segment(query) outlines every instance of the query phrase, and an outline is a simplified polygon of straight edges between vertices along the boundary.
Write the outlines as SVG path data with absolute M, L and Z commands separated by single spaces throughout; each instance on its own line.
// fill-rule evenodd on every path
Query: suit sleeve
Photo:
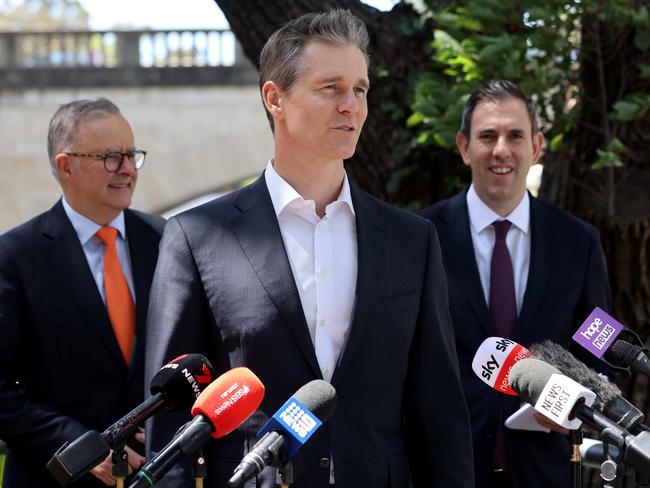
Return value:
M 409 357 L 409 375 L 405 395 L 405 431 L 410 465 L 415 487 L 474 487 L 471 433 L 469 416 L 460 381 L 454 336 L 449 309 L 447 288 L 439 241 L 433 223 L 427 222 L 428 241 L 427 260 L 424 272 L 423 290 L 417 329 Z
M 159 256 L 151 289 L 147 325 L 147 340 L 145 356 L 145 385 L 149 385 L 152 378 L 162 365 L 178 356 L 188 353 L 202 353 L 210 358 L 208 326 L 209 315 L 201 280 L 184 230 L 176 218 L 172 218 L 167 223 L 160 246 Z M 147 459 L 154 455 L 171 440 L 178 427 L 190 420 L 189 411 L 174 413 L 161 412 L 147 422 L 146 445 Z M 164 477 L 158 485 L 162 487 L 189 486 L 191 478 L 188 461 L 177 466 Z
M 1 241 L 0 243 L 0 437 L 13 449 L 18 449 L 28 453 L 37 464 L 45 464 L 64 442 L 74 440 L 89 430 L 89 429 L 72 418 L 44 403 L 34 400 L 29 393 L 29 385 L 24 382 L 25 372 L 31 367 L 28 337 L 29 317 L 23 288 L 23 279 L 16 266 L 15 257 Z

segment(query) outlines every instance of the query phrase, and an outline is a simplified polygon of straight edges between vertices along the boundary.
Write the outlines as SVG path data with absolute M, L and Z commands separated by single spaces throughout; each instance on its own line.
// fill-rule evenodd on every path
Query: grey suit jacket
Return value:
M 331 380 L 339 399 L 333 416 L 294 457 L 295 487 L 316 488 L 329 486 L 329 457 L 333 456 L 337 488 L 407 487 L 411 477 L 417 487 L 473 487 L 470 436 L 467 411 L 459 383 L 457 362 L 447 303 L 447 293 L 439 246 L 434 227 L 423 219 L 397 209 L 353 188 L 352 195 L 357 217 L 358 267 L 356 305 L 347 343 Z M 150 379 L 164 362 L 184 352 L 205 353 L 219 373 L 242 364 L 252 370 L 266 386 L 266 394 L 260 409 L 232 434 L 210 442 L 206 448 L 209 473 L 206 486 L 223 487 L 236 465 L 255 442 L 258 429 L 300 386 L 321 376 L 272 203 L 263 177 L 250 186 L 171 219 L 165 231 L 151 294 L 145 376 Z M 157 415 L 149 425 L 148 438 L 154 453 L 169 440 L 180 423 L 189 419 L 188 415 Z M 185 466 L 163 479 L 162 486 L 193 486 Z M 275 471 L 268 468 L 247 486 L 275 487 Z

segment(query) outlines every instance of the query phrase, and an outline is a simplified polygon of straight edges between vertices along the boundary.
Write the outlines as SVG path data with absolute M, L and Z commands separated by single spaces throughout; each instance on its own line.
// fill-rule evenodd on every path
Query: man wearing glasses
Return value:
M 0 437 L 8 444 L 8 450 L 3 487 L 58 487 L 45 468 L 46 463 L 64 442 L 73 441 L 89 430 L 102 431 L 142 401 L 144 336 L 149 290 L 158 254 L 158 245 L 164 224 L 164 219 L 128 209 L 140 170 L 144 164 L 146 152 L 136 148 L 130 125 L 113 103 L 106 99 L 74 101 L 60 107 L 49 122 L 48 151 L 52 172 L 61 186 L 63 196 L 52 209 L 0 236 Z M 114 485 L 110 457 L 74 485 L 85 487 Z M 128 447 L 130 469 L 139 467 L 144 459 Z

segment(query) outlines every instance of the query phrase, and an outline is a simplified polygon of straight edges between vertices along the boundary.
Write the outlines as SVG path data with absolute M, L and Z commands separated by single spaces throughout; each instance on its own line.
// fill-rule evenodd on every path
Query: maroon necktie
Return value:
M 506 338 L 512 338 L 517 318 L 516 301 L 512 261 L 506 242 L 506 235 L 512 223 L 504 219 L 503 221 L 496 221 L 492 224 L 495 230 L 495 242 L 491 262 L 489 308 L 495 335 Z
M 506 242 L 506 236 L 512 223 L 505 220 L 493 222 L 495 233 L 495 242 L 491 262 L 489 308 L 495 335 L 506 338 L 512 338 L 517 318 L 516 301 L 514 282 L 514 276 L 511 257 Z M 501 412 L 496 433 L 495 448 L 493 455 L 494 466 L 507 470 L 507 458 L 506 439 L 503 414 Z

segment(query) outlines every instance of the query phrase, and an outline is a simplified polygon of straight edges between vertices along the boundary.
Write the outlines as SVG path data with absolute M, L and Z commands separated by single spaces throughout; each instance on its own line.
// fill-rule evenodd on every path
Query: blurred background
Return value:
M 389 202 L 414 210 L 453 194 L 471 180 L 453 143 L 467 95 L 484 80 L 500 77 L 516 81 L 537 101 L 541 126 L 547 142 L 541 163 L 529 175 L 530 188 L 548 201 L 595 225 L 600 231 L 607 258 L 614 299 L 613 316 L 648 340 L 650 336 L 650 41 L 650 0 L 427 0 L 380 1 L 338 0 L 129 0 L 0 0 L 0 145 L 2 149 L 0 187 L 0 233 L 51 207 L 61 194 L 47 162 L 46 139 L 48 121 L 58 105 L 77 98 L 105 96 L 116 103 L 133 126 L 137 146 L 149 152 L 140 175 L 133 206 L 149 212 L 172 212 L 238 187 L 260 173 L 272 151 L 272 138 L 258 93 L 256 61 L 267 36 L 288 20 L 306 12 L 347 7 L 367 24 L 371 39 L 369 116 L 354 157 L 345 164 L 350 178 L 360 187 Z M 647 378 L 634 376 L 621 380 L 626 397 L 646 412 L 650 411 Z

